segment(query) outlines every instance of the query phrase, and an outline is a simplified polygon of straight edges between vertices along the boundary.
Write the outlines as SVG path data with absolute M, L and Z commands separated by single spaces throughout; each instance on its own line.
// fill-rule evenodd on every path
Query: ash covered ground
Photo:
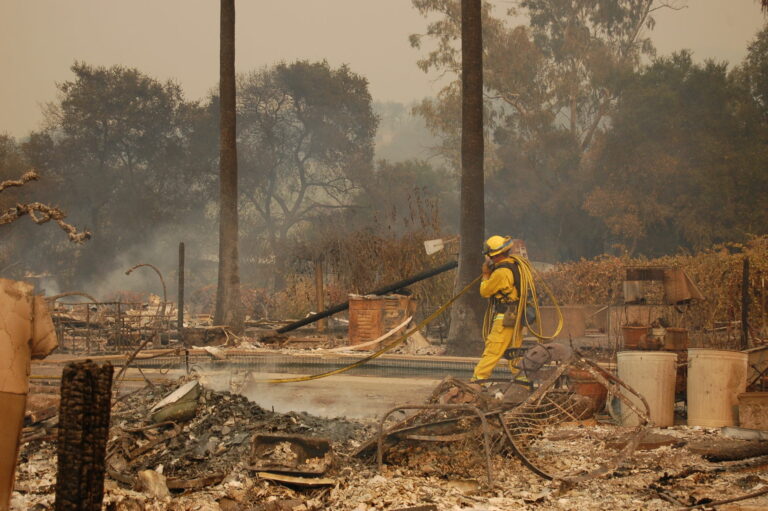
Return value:
M 326 509 L 363 511 L 400 509 L 415 506 L 441 510 L 574 509 L 672 509 L 740 496 L 768 487 L 768 459 L 764 456 L 737 461 L 713 462 L 702 457 L 702 449 L 733 441 L 723 438 L 719 431 L 679 426 L 650 430 L 652 436 L 623 465 L 606 476 L 574 485 L 541 479 L 508 454 L 492 455 L 494 485 L 489 489 L 481 445 L 474 436 L 453 444 L 402 439 L 387 447 L 384 469 L 379 473 L 372 455 L 357 458 L 351 455 L 375 433 L 375 420 L 322 419 L 305 413 L 273 413 L 237 394 L 203 390 L 194 418 L 180 424 L 157 426 L 148 421 L 149 409 L 175 387 L 167 385 L 149 386 L 121 400 L 114 406 L 108 451 L 111 469 L 105 484 L 105 510 L 229 510 L 304 511 Z M 330 439 L 335 455 L 334 463 L 323 476 L 328 483 L 313 488 L 271 481 L 249 467 L 250 442 L 254 434 L 305 435 Z M 579 468 L 614 454 L 628 437 L 626 428 L 585 422 L 559 425 L 546 433 L 542 452 L 558 453 L 558 466 Z M 34 439 L 22 447 L 13 510 L 53 510 L 56 468 L 55 443 Z M 148 469 L 161 473 L 170 487 L 180 484 L 188 488 L 171 488 L 168 497 L 157 496 L 137 482 L 136 474 Z M 768 506 L 767 496 L 744 501 L 751 506 Z M 741 509 L 737 503 L 717 509 Z

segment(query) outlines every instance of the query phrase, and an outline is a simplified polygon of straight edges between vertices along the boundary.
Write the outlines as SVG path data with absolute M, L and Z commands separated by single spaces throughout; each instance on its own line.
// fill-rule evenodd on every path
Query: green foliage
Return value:
M 751 96 L 739 82 L 754 76 L 747 70 L 729 74 L 725 64 L 710 62 L 694 64 L 689 53 L 681 52 L 670 57 L 656 60 L 627 85 L 614 115 L 612 129 L 605 135 L 600 154 L 596 159 L 594 188 L 586 197 L 584 207 L 593 216 L 602 220 L 611 239 L 633 252 L 656 254 L 667 252 L 671 245 L 701 249 L 718 242 L 746 240 L 749 234 L 763 233 L 768 226 L 768 213 L 765 200 L 768 193 L 768 176 L 764 171 L 768 156 L 764 142 L 768 127 L 759 115 L 758 96 Z
M 60 285 L 69 289 L 86 286 L 98 286 L 101 278 L 118 264 L 135 264 L 136 260 L 126 263 L 123 258 L 126 253 L 147 250 L 164 226 L 173 224 L 202 223 L 203 209 L 195 207 L 209 197 L 214 175 L 208 175 L 209 167 L 190 142 L 195 140 L 202 111 L 194 104 L 185 102 L 179 86 L 171 82 L 162 83 L 136 70 L 119 66 L 101 67 L 76 62 L 72 67 L 73 78 L 58 85 L 60 93 L 58 100 L 46 107 L 47 126 L 42 130 L 31 134 L 21 146 L 27 162 L 46 177 L 35 190 L 39 200 L 62 207 L 75 225 L 82 225 L 94 233 L 92 241 L 81 247 L 70 246 L 52 233 L 30 234 L 24 226 L 9 233 L 17 255 L 26 254 L 18 271 L 51 272 Z M 172 240 L 167 247 L 170 253 L 177 240 Z M 135 253 L 131 257 L 144 257 Z
M 652 10 L 656 7 L 654 0 L 569 0 L 543 1 L 519 0 L 508 11 L 509 18 L 497 17 L 490 3 L 483 3 L 483 31 L 485 51 L 484 70 L 490 123 L 511 126 L 523 137 L 534 135 L 541 129 L 550 129 L 553 125 L 564 126 L 584 149 L 588 148 L 596 131 L 608 112 L 624 79 L 636 68 L 642 55 L 652 54 L 653 49 L 643 30 L 653 26 Z M 460 67 L 457 43 L 460 36 L 460 3 L 456 0 L 413 0 L 414 5 L 424 16 L 438 16 L 428 24 L 426 35 L 412 35 L 411 44 L 418 48 L 423 47 L 425 36 L 435 42 L 435 47 L 417 64 L 424 70 L 459 75 Z M 428 101 L 422 110 L 431 126 L 447 135 L 445 121 L 432 118 L 443 109 Z M 511 26 L 510 21 L 515 14 L 525 14 L 529 20 L 529 25 Z M 437 102 L 448 102 L 451 85 L 438 97 Z
M 741 84 L 747 88 L 748 92 L 754 99 L 764 116 L 768 115 L 768 30 L 763 29 L 756 36 L 753 42 L 749 45 L 747 57 L 745 61 L 736 72 L 736 78 Z
M 191 279 L 202 283 L 213 275 L 204 260 L 216 253 L 214 231 L 218 157 L 218 98 L 213 96 L 203 105 L 185 101 L 179 86 L 171 82 L 162 83 L 134 69 L 119 66 L 100 67 L 77 62 L 72 68 L 73 78 L 59 85 L 60 98 L 46 108 L 47 126 L 20 144 L 5 136 L 0 141 L 3 170 L 29 165 L 37 168 L 47 177 L 36 189 L 41 200 L 63 206 L 74 223 L 94 231 L 94 240 L 85 247 L 70 247 L 50 235 L 29 237 L 23 225 L 5 231 L 16 253 L 30 252 L 17 271 L 50 271 L 63 288 L 115 287 L 104 279 L 114 268 L 150 259 L 167 268 L 173 264 L 176 243 L 182 238 L 193 251 Z M 261 276 L 253 270 L 278 251 L 293 229 L 312 219 L 352 204 L 371 174 L 376 120 L 365 80 L 344 66 L 333 69 L 326 63 L 298 62 L 275 66 L 240 78 L 239 125 L 242 233 L 245 274 L 253 279 Z
M 489 3 L 484 4 L 484 21 L 487 151 L 486 166 L 486 224 L 489 232 L 502 232 L 526 239 L 533 258 L 543 260 L 579 259 L 607 252 L 658 255 L 680 248 L 698 250 L 726 240 L 741 242 L 768 229 L 768 176 L 765 172 L 768 154 L 764 141 L 768 135 L 768 30 L 762 30 L 751 44 L 745 62 L 730 72 L 725 63 L 694 63 L 689 53 L 682 52 L 641 65 L 642 58 L 655 55 L 647 33 L 654 26 L 653 13 L 659 9 L 683 4 L 646 0 L 518 0 L 503 16 Z M 460 35 L 459 2 L 454 0 L 413 0 L 414 6 L 430 20 L 425 34 L 411 37 L 412 44 L 427 51 L 418 65 L 424 70 L 459 75 L 458 39 Z M 443 153 L 457 163 L 460 131 L 459 84 L 453 81 L 433 99 L 425 100 L 417 109 L 433 131 L 441 136 Z M 513 15 L 524 15 L 529 23 L 515 26 Z
M 30 169 L 30 164 L 28 160 L 20 147 L 13 138 L 7 135 L 0 135 L 0 181 L 19 179 L 22 174 Z M 3 194 L 0 194 L 0 212 L 15 205 L 18 201 L 19 194 L 23 191 L 21 188 L 10 188 L 5 190 Z
M 485 103 L 485 120 L 487 144 L 486 173 L 490 191 L 486 203 L 488 232 L 506 232 L 526 239 L 537 257 L 548 260 L 577 257 L 595 249 L 596 222 L 583 210 L 582 196 L 590 187 L 584 170 L 592 156 L 595 138 L 605 128 L 623 85 L 638 66 L 641 57 L 654 52 L 645 32 L 653 26 L 652 12 L 659 6 L 654 0 L 571 0 L 539 1 L 519 0 L 501 16 L 486 2 L 483 10 Z M 422 49 L 428 40 L 434 44 L 418 64 L 423 70 L 458 75 L 460 67 L 457 42 L 460 35 L 459 1 L 453 0 L 413 0 L 414 6 L 431 19 L 425 34 L 411 37 L 411 44 Z M 425 100 L 418 108 L 432 130 L 441 136 L 444 155 L 457 163 L 460 131 L 459 84 L 457 80 L 443 89 L 436 99 Z M 526 15 L 528 25 L 514 25 L 518 14 Z
M 369 178 L 372 168 L 373 144 L 377 123 L 372 107 L 367 81 L 344 66 L 334 70 L 325 62 L 314 63 L 298 61 L 291 64 L 281 64 L 242 76 L 239 81 L 239 100 L 238 140 L 241 183 L 242 210 L 247 226 L 244 230 L 246 246 L 253 250 L 265 241 L 273 255 L 281 252 L 293 231 L 332 210 L 349 207 L 363 183 Z

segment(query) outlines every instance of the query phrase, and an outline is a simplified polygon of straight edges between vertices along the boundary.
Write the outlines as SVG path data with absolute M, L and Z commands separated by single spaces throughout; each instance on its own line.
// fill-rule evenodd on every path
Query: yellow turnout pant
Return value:
M 522 343 L 522 328 L 516 332 L 514 327 L 504 327 L 502 324 L 503 318 L 503 314 L 496 314 L 490 332 L 485 340 L 485 348 L 481 357 L 474 370 L 472 380 L 480 380 L 489 378 L 492 372 L 502 357 L 506 349 L 510 347 L 520 347 Z

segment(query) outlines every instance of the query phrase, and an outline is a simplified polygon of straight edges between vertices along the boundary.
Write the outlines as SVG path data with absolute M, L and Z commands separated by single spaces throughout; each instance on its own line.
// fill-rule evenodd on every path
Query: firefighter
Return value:
M 483 252 L 485 259 L 482 269 L 482 280 L 480 284 L 480 295 L 491 300 L 484 324 L 485 347 L 482 355 L 474 370 L 472 381 L 488 379 L 491 375 L 493 370 L 509 347 L 520 347 L 522 343 L 522 321 L 516 320 L 515 313 L 520 296 L 520 273 L 516 263 L 509 255 L 513 242 L 512 238 L 493 235 L 485 242 Z
M 26 399 L 29 388 L 29 379 L 31 359 L 43 358 L 57 347 L 57 339 L 54 327 L 44 298 L 33 294 L 32 286 L 22 282 L 0 279 L 0 411 L 0 493 L 0 511 L 5 511 L 9 509 L 20 439 L 24 421 Z

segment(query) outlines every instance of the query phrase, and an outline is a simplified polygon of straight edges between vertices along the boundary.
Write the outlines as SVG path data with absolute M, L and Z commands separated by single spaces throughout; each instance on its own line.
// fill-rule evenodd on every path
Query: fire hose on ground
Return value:
M 291 383 L 309 381 L 340 374 L 361 366 L 370 361 L 375 359 L 388 352 L 405 342 L 409 337 L 430 323 L 446 310 L 461 296 L 469 291 L 482 277 L 478 276 L 455 295 L 419 323 L 377 351 L 349 365 L 333 370 L 313 375 L 297 377 L 260 380 L 254 380 L 258 383 Z M 522 297 L 527 297 L 529 289 L 533 297 L 533 305 L 536 311 L 537 317 L 540 317 L 539 306 L 534 279 L 535 271 L 525 259 L 514 257 L 521 269 L 521 287 Z M 552 339 L 560 332 L 563 322 L 562 314 L 556 301 L 550 289 L 544 284 L 546 292 L 552 300 L 557 312 L 558 322 L 554 335 L 544 336 L 541 331 L 534 331 L 530 326 L 529 328 L 535 336 L 541 339 Z M 442 267 L 418 275 L 420 281 L 428 274 L 434 275 L 455 267 L 457 263 L 449 263 Z M 392 286 L 388 286 L 387 289 L 399 289 L 404 287 L 404 280 Z M 521 298 L 520 307 L 525 310 L 526 302 L 525 298 Z M 319 314 L 305 319 L 310 320 L 319 319 Z

